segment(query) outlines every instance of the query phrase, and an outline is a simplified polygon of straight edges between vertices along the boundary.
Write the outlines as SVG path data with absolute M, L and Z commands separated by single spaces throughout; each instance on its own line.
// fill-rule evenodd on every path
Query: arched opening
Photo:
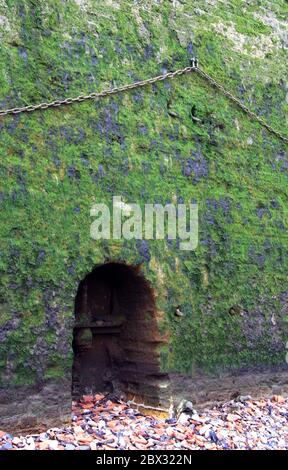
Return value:
M 141 273 L 139 267 L 129 266 L 123 263 L 110 262 L 97 267 L 80 282 L 75 301 L 75 324 L 73 334 L 73 346 L 74 356 L 72 386 L 72 394 L 74 398 L 86 393 L 124 393 L 127 398 L 132 399 L 136 402 L 154 406 L 166 406 L 169 398 L 169 377 L 160 371 L 160 356 L 159 347 L 163 342 L 158 330 L 154 296 L 151 286 Z

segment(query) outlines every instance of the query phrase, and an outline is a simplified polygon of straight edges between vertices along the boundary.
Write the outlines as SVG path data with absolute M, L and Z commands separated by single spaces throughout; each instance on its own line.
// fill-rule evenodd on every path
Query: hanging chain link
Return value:
M 76 102 L 80 102 L 88 100 L 102 98 L 111 95 L 116 94 L 137 88 L 142 87 L 153 84 L 159 81 L 161 81 L 181 75 L 192 72 L 196 69 L 196 61 L 192 59 L 191 66 L 171 72 L 170 72 L 144 80 L 106 90 L 99 92 L 93 92 L 87 95 L 80 95 L 76 97 L 72 98 L 68 98 L 61 100 L 56 100 L 49 102 L 44 102 L 34 105 L 30 105 L 22 107 L 18 107 L 2 110 L 0 110 L 0 116 L 5 116 L 11 114 L 15 115 L 24 112 L 32 112 L 38 110 L 43 110 L 48 108 L 57 107 L 64 105 L 68 105 L 72 104 Z
M 217 88 L 227 97 L 236 104 L 248 115 L 255 120 L 273 134 L 285 142 L 288 143 L 288 138 L 283 135 L 268 124 L 260 117 L 246 106 L 237 98 L 198 66 L 198 60 L 192 57 L 191 62 L 191 66 L 171 72 L 160 75 L 144 80 L 106 90 L 99 92 L 93 92 L 86 95 L 82 95 L 72 98 L 68 98 L 61 100 L 55 100 L 48 102 L 44 102 L 37 104 L 0 110 L 0 116 L 15 115 L 27 112 L 33 112 L 37 110 L 44 110 L 49 108 L 58 107 L 75 103 L 82 102 L 87 100 L 103 98 L 107 96 L 113 95 L 137 88 L 153 84 L 168 79 L 172 79 L 178 76 L 193 72 L 197 73 L 210 83 L 213 86 Z
M 268 130 L 268 131 L 287 143 L 288 142 L 288 138 L 283 135 L 278 131 L 271 127 L 268 123 L 255 113 L 252 111 L 237 98 L 230 92 L 226 90 L 223 86 L 214 79 L 200 68 L 198 66 L 196 70 L 198 74 L 199 74 L 209 82 L 215 87 L 219 89 L 223 94 L 236 104 L 248 115 L 259 123 Z

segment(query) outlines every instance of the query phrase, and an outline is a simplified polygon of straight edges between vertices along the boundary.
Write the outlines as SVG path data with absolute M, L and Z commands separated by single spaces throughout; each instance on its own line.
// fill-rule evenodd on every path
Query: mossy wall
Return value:
M 0 348 L 1 386 L 30 385 L 71 374 L 74 299 L 79 282 L 94 266 L 107 260 L 123 260 L 132 264 L 142 263 L 143 272 L 155 289 L 162 325 L 169 333 L 169 344 L 162 351 L 162 368 L 190 374 L 285 363 L 285 343 L 287 339 L 287 187 L 288 163 L 284 143 L 253 122 L 199 76 L 193 74 L 109 98 L 45 111 L 0 118 L 1 162 L 1 261 Z M 202 67 L 277 129 L 285 133 L 285 99 L 287 92 L 285 62 L 285 1 L 182 1 L 46 0 L 0 0 L 0 107 L 5 108 L 72 96 L 123 84 L 187 66 L 191 56 L 197 56 Z M 90 238 L 90 208 L 96 201 L 111 204 L 113 195 L 122 195 L 125 201 L 145 203 L 197 202 L 199 206 L 199 245 L 194 252 L 179 250 L 178 242 L 154 241 L 96 241 Z M 180 320 L 173 315 L 178 304 L 185 315 Z

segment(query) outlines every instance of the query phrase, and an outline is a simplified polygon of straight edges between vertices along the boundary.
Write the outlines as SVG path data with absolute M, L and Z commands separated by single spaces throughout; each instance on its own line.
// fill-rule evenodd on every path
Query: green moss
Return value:
M 55 379 L 63 377 L 64 373 L 65 375 L 65 370 L 63 370 L 63 368 L 57 364 L 53 365 L 55 366 L 48 366 L 44 374 L 44 378 L 47 379 Z

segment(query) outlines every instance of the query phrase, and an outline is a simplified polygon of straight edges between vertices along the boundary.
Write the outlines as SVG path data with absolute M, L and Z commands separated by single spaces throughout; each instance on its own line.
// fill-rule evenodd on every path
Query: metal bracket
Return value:
M 198 66 L 198 59 L 194 57 L 192 58 L 190 58 L 190 62 L 192 67 L 195 68 L 199 67 Z

